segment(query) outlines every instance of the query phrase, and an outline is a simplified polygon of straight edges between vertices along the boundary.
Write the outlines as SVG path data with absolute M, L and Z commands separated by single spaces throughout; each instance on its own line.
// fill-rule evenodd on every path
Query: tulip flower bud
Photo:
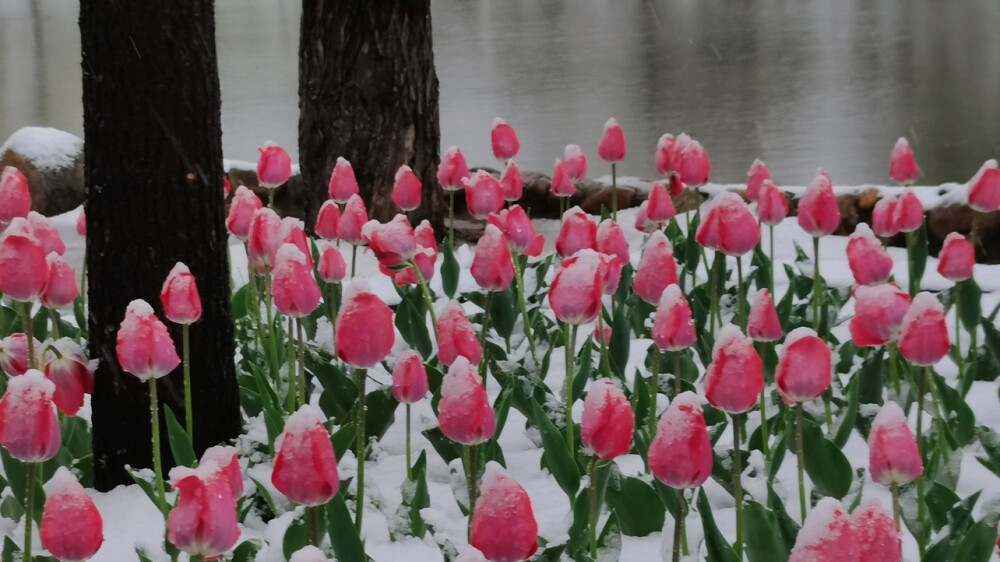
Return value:
M 59 423 L 52 405 L 52 397 L 55 391 L 55 384 L 46 378 L 42 372 L 30 368 L 23 375 L 9 378 L 7 391 L 0 400 L 0 443 L 12 457 L 27 463 L 35 463 L 49 460 L 55 456 L 61 446 L 61 435 Z
M 623 161 L 626 156 L 626 144 L 624 134 L 621 127 L 614 118 L 610 118 L 605 125 L 603 133 L 598 146 L 598 155 L 604 160 L 608 162 L 615 163 Z
M 496 462 L 490 461 L 486 466 L 482 481 L 481 492 L 474 509 L 471 522 L 471 545 L 480 551 L 486 559 L 492 562 L 519 562 L 531 558 L 538 549 L 538 527 L 528 494 L 520 484 Z
M 226 221 L 227 228 L 232 235 L 245 242 L 248 240 L 250 231 L 251 222 L 256 211 L 262 208 L 263 204 L 259 198 L 250 190 L 242 185 L 237 188 L 230 205 L 229 212 Z
M 472 365 L 463 357 L 459 357 L 452 364 L 442 381 L 441 390 L 441 399 L 438 405 L 438 421 L 442 433 L 451 440 L 464 445 L 474 445 L 482 443 L 493 437 L 496 426 L 495 416 L 481 379 Z
M 751 201 L 758 201 L 761 187 L 765 180 L 771 180 L 771 176 L 769 171 L 765 164 L 760 159 L 755 159 L 752 164 L 747 174 L 748 178 L 746 189 L 746 197 Z
M 909 309 L 903 318 L 899 349 L 903 356 L 911 363 L 918 366 L 932 366 L 945 357 L 951 349 L 943 305 L 930 292 L 921 292 L 915 296 Z
M 601 254 L 589 249 L 583 249 L 562 263 L 550 287 L 548 295 L 549 303 L 558 319 L 563 322 L 575 325 L 582 325 L 595 320 L 600 310 L 603 293 L 604 281 L 607 275 L 607 264 Z
M 657 305 L 665 288 L 670 285 L 678 283 L 677 268 L 670 243 L 662 231 L 657 231 L 651 235 L 641 256 L 634 280 L 634 288 L 637 295 L 646 302 L 653 305 Z
M 347 287 L 336 324 L 335 346 L 339 358 L 355 368 L 369 368 L 379 363 L 390 353 L 395 340 L 395 330 L 393 324 L 393 312 L 383 301 L 372 292 L 367 284 L 361 280 L 355 280 Z
M 481 169 L 470 177 L 463 180 L 463 184 L 465 188 L 466 201 L 470 215 L 477 219 L 482 220 L 486 219 L 489 214 L 496 212 L 503 208 L 504 200 L 503 189 L 499 181 L 488 172 Z
M 509 202 L 513 202 L 519 200 L 523 194 L 524 181 L 521 173 L 517 165 L 513 160 L 509 160 L 505 168 L 500 177 L 500 182 L 504 199 Z
M 583 212 L 579 207 L 572 207 L 563 216 L 563 222 L 555 244 L 557 252 L 560 257 L 567 258 L 584 248 L 597 249 L 597 226 L 587 213 Z
M 470 271 L 479 286 L 488 291 L 502 291 L 507 289 L 510 285 L 515 273 L 510 251 L 508 244 L 501 230 L 494 225 L 488 223 L 484 233 L 477 244 L 475 254 Z
M 781 222 L 788 216 L 789 208 L 785 194 L 770 180 L 763 180 L 757 201 L 757 210 L 762 223 L 771 226 L 775 226 Z
M 44 290 L 48 279 L 48 264 L 44 247 L 35 236 L 27 220 L 16 216 L 0 237 L 0 293 L 17 302 L 30 302 L 38 299 Z
M 831 234 L 840 226 L 840 213 L 831 178 L 823 169 L 819 169 L 813 179 L 800 199 L 798 207 L 798 225 L 813 237 L 819 237 Z
M 32 202 L 27 179 L 20 170 L 12 166 L 6 166 L 0 174 L 0 233 L 17 217 L 25 218 L 31 210 Z
M 688 391 L 678 394 L 658 422 L 656 435 L 650 445 L 648 454 L 650 469 L 659 481 L 675 489 L 700 487 L 711 474 L 713 462 L 712 446 L 707 429 L 700 400 L 694 393 Z
M 84 394 L 92 394 L 94 385 L 93 371 L 97 368 L 97 360 L 88 361 L 85 356 L 81 347 L 73 340 L 69 338 L 62 338 L 48 344 L 44 353 L 44 372 L 47 378 L 55 384 L 55 390 L 53 396 L 53 402 L 62 413 L 68 416 L 75 416 L 84 403 Z
M 876 415 L 871 427 L 868 440 L 869 448 L 869 468 L 873 481 L 885 486 L 908 484 L 923 475 L 923 466 L 915 438 L 907 423 L 906 417 L 899 405 L 894 402 L 886 402 Z
M 305 256 L 294 244 L 286 243 L 279 248 L 276 254 L 272 276 L 272 293 L 275 306 L 281 314 L 296 318 L 307 316 L 319 305 L 321 298 L 321 292 L 313 274 L 313 270 Z
M 814 562 L 822 560 L 848 560 L 855 561 L 861 558 L 857 535 L 852 519 L 839 500 L 829 497 L 823 497 L 809 513 L 797 536 L 795 544 L 790 555 L 789 562 Z
M 587 159 L 586 155 L 580 146 L 573 144 L 565 146 L 562 161 L 563 171 L 568 179 L 572 182 L 586 179 L 588 168 Z M 574 186 L 572 192 L 576 191 Z
M 781 339 L 783 332 L 770 292 L 766 288 L 762 288 L 758 292 L 750 308 L 747 333 L 750 338 L 756 341 L 762 341 L 769 342 Z
M 971 243 L 965 237 L 953 231 L 945 239 L 941 250 L 938 256 L 939 261 L 938 271 L 943 277 L 956 282 L 963 281 L 972 277 L 975 261 L 975 252 Z
M 648 199 L 647 214 L 648 219 L 657 222 L 665 222 L 671 220 L 676 215 L 676 211 L 667 188 L 662 182 L 654 181 L 651 186 Z
M 715 407 L 731 414 L 739 414 L 747 411 L 756 405 L 758 397 L 764 386 L 761 359 L 754 349 L 750 340 L 744 336 L 738 327 L 730 324 L 723 327 L 716 337 L 712 357 L 705 376 L 705 392 L 707 400 Z
M 669 351 L 678 351 L 691 346 L 697 339 L 690 306 L 677 284 L 670 284 L 663 291 L 655 314 L 652 332 L 654 341 L 659 349 Z
M 165 325 L 154 314 L 152 307 L 145 300 L 137 299 L 129 304 L 117 335 L 117 358 L 123 370 L 132 374 L 144 382 L 151 378 L 159 378 L 168 374 L 181 363 L 174 345 Z
M 439 165 L 436 176 L 439 183 L 444 190 L 449 191 L 456 191 L 463 188 L 463 180 L 469 177 L 469 170 L 465 158 L 460 149 L 456 146 L 450 146 L 443 156 Z
M 601 380 L 593 382 L 584 401 L 582 419 L 580 427 L 582 445 L 602 460 L 611 460 L 627 452 L 630 448 L 634 426 L 634 417 L 630 403 L 622 391 L 609 380 Z
M 493 120 L 493 126 L 491 132 L 491 143 L 494 156 L 499 160 L 503 161 L 508 160 L 516 156 L 520 148 L 520 144 L 514 128 L 502 119 L 498 117 Z
M 335 453 L 321 415 L 317 409 L 309 405 L 304 405 L 286 420 L 283 432 L 275 441 L 275 459 L 271 480 L 276 489 L 294 502 L 303 505 L 318 505 L 325 504 L 337 494 L 339 487 L 338 471 Z
M 847 245 L 846 252 L 849 266 L 854 276 L 856 283 L 860 285 L 877 285 L 887 281 L 892 272 L 893 260 L 866 223 L 858 223 Z
M 48 279 L 44 290 L 40 297 L 42 304 L 47 307 L 56 310 L 70 306 L 79 294 L 79 290 L 77 286 L 75 273 L 71 265 L 61 256 L 54 252 L 50 252 L 47 257 L 48 269 Z
M 861 503 L 852 514 L 853 525 L 858 543 L 860 556 L 859 562 L 902 562 L 902 539 L 900 531 L 893 519 L 892 514 L 886 511 L 876 499 L 870 499 Z
M 425 397 L 428 390 L 428 382 L 426 369 L 418 353 L 412 350 L 408 350 L 401 355 L 392 372 L 393 388 L 393 395 L 398 401 L 408 404 L 417 402 Z
M 420 206 L 422 185 L 419 179 L 409 166 L 403 164 L 398 170 L 395 176 L 395 180 L 391 198 L 396 205 L 405 211 L 412 211 Z
M 86 560 L 95 555 L 103 543 L 103 520 L 95 504 L 74 475 L 65 467 L 60 466 L 45 486 L 46 497 L 40 530 L 42 544 L 52 556 L 60 560 Z
M 179 324 L 190 324 L 197 321 L 201 317 L 202 311 L 201 299 L 198 291 L 195 278 L 185 264 L 178 262 L 170 272 L 162 287 L 160 297 L 164 308 L 165 316 L 172 322 Z
M 894 181 L 901 184 L 910 185 L 919 177 L 919 171 L 912 151 L 906 139 L 901 137 L 897 141 L 890 155 L 890 166 L 889 177 Z
M 786 400 L 793 402 L 806 402 L 819 397 L 829 386 L 832 380 L 832 353 L 830 348 L 811 328 L 801 327 L 789 332 L 782 349 L 775 374 L 775 378 L 779 391 Z
M 257 171 L 258 183 L 263 187 L 270 189 L 276 188 L 287 182 L 292 173 L 291 157 L 285 149 L 272 141 L 267 141 L 264 145 L 258 148 L 259 156 Z
M 1000 167 L 995 159 L 987 160 L 969 183 L 968 199 L 970 207 L 977 211 L 986 213 L 997 211 L 1000 207 Z
M 452 365 L 458 357 L 463 357 L 473 364 L 478 364 L 482 359 L 483 352 L 478 339 L 478 335 L 459 303 L 453 300 L 446 305 L 437 320 L 438 340 L 438 359 L 446 366 Z

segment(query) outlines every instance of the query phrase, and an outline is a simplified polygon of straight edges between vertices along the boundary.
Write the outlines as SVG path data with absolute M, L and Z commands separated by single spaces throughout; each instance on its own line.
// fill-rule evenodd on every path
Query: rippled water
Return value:
M 765 159 L 779 183 L 806 183 L 818 166 L 826 167 L 837 183 L 887 182 L 888 154 L 898 135 L 910 138 L 927 183 L 967 180 L 985 159 L 1000 156 L 1000 6 L 996 0 L 675 0 L 651 1 L 575 0 L 433 0 L 436 63 L 441 85 L 442 148 L 457 143 L 473 163 L 490 164 L 489 127 L 497 114 L 515 126 L 522 140 L 521 168 L 548 171 L 566 143 L 580 143 L 592 157 L 591 174 L 608 173 L 594 153 L 604 121 L 612 115 L 623 125 L 630 148 L 624 174 L 653 175 L 652 151 L 661 133 L 687 131 L 709 149 L 716 181 L 741 182 L 754 157 Z M 217 0 L 225 152 L 228 158 L 254 159 L 256 146 L 267 138 L 295 148 L 297 120 L 297 53 L 300 6 L 297 0 Z M 1 0 L 0 5 L 0 139 L 24 125 L 48 125 L 82 134 L 77 5 L 67 0 Z

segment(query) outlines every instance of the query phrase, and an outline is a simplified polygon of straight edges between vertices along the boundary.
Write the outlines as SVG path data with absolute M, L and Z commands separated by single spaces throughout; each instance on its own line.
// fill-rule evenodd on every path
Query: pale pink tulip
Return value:
M 597 226 L 590 216 L 576 206 L 564 212 L 561 229 L 555 243 L 557 253 L 560 257 L 567 258 L 583 249 L 597 249 Z
M 852 514 L 853 525 L 858 543 L 860 557 L 857 562 L 902 562 L 902 540 L 900 531 L 893 519 L 892 514 L 886 511 L 876 499 L 870 499 L 861 503 Z
M 760 159 L 755 159 L 752 164 L 747 174 L 748 178 L 746 189 L 746 196 L 751 201 L 756 201 L 759 199 L 760 189 L 765 180 L 771 180 L 771 176 L 769 171 L 765 164 Z
M 833 561 L 853 562 L 860 559 L 861 553 L 852 519 L 840 501 L 830 497 L 823 497 L 809 513 L 797 536 L 795 544 L 790 555 L 789 562 L 808 562 Z
M 249 236 L 252 218 L 257 210 L 263 207 L 261 200 L 250 190 L 245 186 L 242 185 L 237 188 L 229 207 L 229 213 L 226 220 L 226 224 L 227 228 L 232 235 L 245 242 L 247 241 Z
M 898 199 L 895 195 L 881 197 L 873 207 L 871 229 L 877 236 L 886 237 L 890 237 L 894 236 L 900 232 L 899 226 L 897 220 L 896 208 L 898 204 Z
M 185 552 L 210 558 L 216 557 L 233 547 L 241 535 L 237 519 L 235 498 L 224 470 L 216 462 L 201 462 L 196 469 L 180 466 L 170 470 L 170 484 L 178 493 L 177 503 L 170 512 L 167 525 L 168 540 L 175 546 Z
M 478 335 L 459 303 L 453 300 L 446 305 L 437 319 L 438 343 L 438 359 L 446 366 L 452 365 L 458 357 L 463 357 L 473 364 L 477 364 L 482 360 L 483 352 L 479 342 Z
M 719 251 L 730 256 L 741 256 L 754 248 L 760 240 L 760 229 L 757 221 L 742 198 L 732 192 L 725 191 L 715 196 L 709 203 L 703 215 L 696 234 L 696 239 L 702 246 Z
M 329 244 L 323 248 L 321 255 L 318 269 L 320 277 L 325 283 L 340 283 L 346 276 L 347 272 L 346 263 L 339 249 L 335 245 Z
M 271 259 L 280 243 L 281 219 L 274 210 L 264 207 L 255 211 L 249 225 L 249 231 L 247 244 L 249 260 L 260 270 L 271 265 Z
M 516 254 L 536 257 L 541 254 L 544 247 L 545 239 L 543 235 L 537 234 L 530 219 L 520 205 L 514 205 L 507 209 L 502 209 L 496 213 L 491 213 L 487 219 L 489 224 L 494 225 L 500 229 L 504 234 L 512 252 Z
M 945 278 L 957 282 L 963 281 L 972 277 L 975 263 L 975 252 L 973 246 L 965 237 L 953 231 L 945 239 L 941 250 L 938 256 L 939 261 L 937 270 Z
M 758 292 L 750 308 L 749 312 L 747 333 L 750 338 L 756 341 L 770 342 L 780 340 L 783 335 L 783 330 L 772 299 L 770 293 L 767 288 L 762 288 Z
M 856 283 L 860 285 L 876 285 L 887 281 L 892 272 L 893 260 L 867 224 L 863 223 L 858 223 L 847 245 L 846 252 L 849 266 L 852 272 Z
M 169 273 L 161 289 L 160 297 L 167 319 L 177 324 L 190 324 L 197 321 L 202 315 L 202 305 L 195 278 L 186 265 L 179 261 Z
M 825 236 L 833 233 L 840 225 L 840 212 L 837 200 L 833 190 L 833 184 L 829 175 L 821 168 L 817 172 L 814 178 L 800 199 L 798 206 L 798 225 L 813 237 Z
M 339 204 L 347 203 L 352 197 L 359 194 L 359 188 L 353 168 L 350 162 L 339 156 L 332 171 L 328 186 L 328 194 L 330 198 Z
M 665 222 L 671 220 L 676 215 L 676 211 L 667 188 L 662 182 L 654 181 L 652 183 L 648 199 L 647 216 L 649 220 L 660 222 Z
M 523 194 L 524 181 L 521 173 L 517 165 L 513 160 L 509 160 L 505 168 L 500 177 L 500 182 L 505 201 L 511 202 L 519 200 Z
M 26 217 L 29 224 L 34 235 L 41 244 L 46 254 L 55 253 L 61 256 L 65 254 L 66 247 L 58 230 L 52 221 L 48 218 L 34 211 L 30 211 Z
M 968 199 L 970 207 L 977 211 L 987 213 L 997 211 L 1000 207 L 1000 167 L 995 159 L 987 160 L 969 183 Z
M 276 253 L 272 275 L 272 293 L 274 304 L 280 313 L 295 318 L 301 318 L 310 314 L 320 304 L 321 292 L 313 274 L 313 270 L 305 256 L 295 245 L 287 243 L 280 247 Z
M 550 287 L 548 295 L 549 303 L 558 320 L 566 323 L 576 325 L 586 324 L 596 319 L 601 307 L 604 282 L 607 275 L 607 263 L 602 255 L 590 249 L 584 249 L 562 262 Z
M 916 163 L 913 152 L 905 138 L 900 137 L 897 141 L 890 155 L 890 166 L 889 177 L 894 181 L 901 184 L 909 185 L 915 182 L 919 175 L 919 170 Z
M 463 180 L 469 177 L 469 170 L 464 156 L 459 148 L 455 146 L 450 146 L 443 156 L 437 171 L 436 178 L 443 189 L 447 191 L 457 191 L 464 187 Z
M 791 331 L 786 337 L 775 373 L 775 381 L 782 396 L 789 402 L 807 402 L 820 396 L 830 386 L 832 379 L 832 350 L 811 328 L 801 327 Z
M 551 178 L 551 191 L 554 196 L 559 197 L 569 197 L 575 194 L 577 190 L 572 180 L 566 172 L 564 163 L 560 160 L 556 158 Z
M 902 354 L 911 364 L 919 366 L 932 366 L 945 357 L 951 349 L 943 304 L 930 292 L 921 292 L 916 295 L 902 322 L 902 334 L 899 341 L 899 349 Z
M 32 204 L 28 183 L 26 178 L 20 170 L 12 166 L 6 166 L 0 174 L 0 233 L 17 217 L 25 218 L 31 210 Z
M 655 155 L 655 163 L 658 173 L 663 176 L 669 176 L 674 175 L 679 171 L 680 157 L 676 149 L 676 142 L 672 134 L 664 134 L 658 140 Z
M 757 211 L 762 223 L 771 226 L 775 226 L 781 222 L 788 216 L 789 208 L 785 194 L 770 180 L 764 180 L 761 185 L 757 201 Z
M 921 227 L 924 217 L 924 211 L 922 202 L 911 189 L 907 188 L 900 197 L 894 209 L 895 217 L 895 223 L 900 232 L 906 233 L 916 231 Z
M 479 286 L 488 291 L 505 291 L 510 285 L 515 273 L 510 251 L 508 244 L 501 230 L 494 225 L 488 224 L 483 235 L 477 243 L 475 254 L 470 271 Z
M 654 341 L 659 349 L 667 351 L 679 351 L 691 346 L 697 339 L 690 306 L 677 284 L 672 284 L 663 289 L 654 318 L 652 333 Z
M 44 248 L 35 236 L 26 219 L 16 216 L 0 237 L 0 292 L 12 300 L 20 302 L 30 302 L 39 298 L 44 291 L 49 275 L 49 268 Z
M 0 443 L 12 457 L 27 463 L 35 463 L 49 460 L 55 456 L 61 445 L 61 432 L 52 401 L 52 397 L 55 391 L 55 384 L 46 378 L 42 372 L 34 369 L 28 369 L 23 375 L 10 378 L 7 382 L 7 390 L 0 400 Z
M 504 193 L 499 181 L 487 171 L 480 169 L 470 177 L 463 180 L 465 188 L 466 201 L 469 212 L 475 219 L 484 220 L 491 213 L 499 211 L 504 206 Z
M 156 317 L 152 308 L 146 301 L 139 299 L 132 301 L 128 306 L 123 320 L 118 331 L 116 351 L 118 361 L 123 370 L 132 374 L 144 382 L 151 378 L 160 378 L 174 370 L 180 363 L 174 344 L 164 324 Z
M 338 238 L 346 242 L 355 245 L 359 245 L 365 243 L 362 233 L 362 229 L 369 221 L 365 205 L 360 195 L 354 194 L 349 197 L 339 222 L 338 227 Z
M 850 320 L 849 328 L 852 339 L 857 346 L 878 346 L 897 341 L 901 334 L 902 322 L 910 306 L 910 296 L 891 283 L 872 286 L 859 286 L 854 290 L 855 304 L 855 316 Z
M 587 159 L 586 155 L 580 146 L 573 144 L 565 146 L 562 160 L 565 173 L 571 181 L 581 181 L 586 179 L 588 168 Z

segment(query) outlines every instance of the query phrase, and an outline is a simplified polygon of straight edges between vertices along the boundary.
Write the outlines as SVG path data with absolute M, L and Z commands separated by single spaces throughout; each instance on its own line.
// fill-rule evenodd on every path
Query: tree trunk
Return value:
M 131 481 L 123 466 L 151 467 L 151 429 L 147 385 L 121 369 L 116 359 L 116 335 L 129 301 L 145 298 L 168 325 L 179 351 L 182 332 L 164 319 L 158 293 L 168 273 L 178 260 L 187 264 L 196 278 L 203 305 L 203 318 L 191 326 L 191 344 L 195 447 L 197 452 L 238 435 L 240 428 L 238 389 L 235 376 L 226 231 L 223 217 L 220 97 L 215 43 L 214 0 L 190 0 L 183 2 L 121 2 L 117 0 L 82 0 L 80 8 L 84 109 L 87 240 L 90 355 L 100 360 L 92 403 L 95 486 L 102 491 Z M 159 380 L 158 393 L 163 404 L 184 419 L 182 369 Z
M 313 222 L 320 205 L 326 200 L 329 177 L 339 156 L 351 162 L 371 218 L 386 221 L 400 211 L 390 199 L 395 173 L 403 163 L 410 166 L 423 183 L 421 207 L 410 214 L 412 223 L 428 217 L 439 233 L 446 207 L 436 178 L 440 139 L 437 79 L 433 59 L 430 0 L 303 0 L 299 58 L 299 91 L 300 101 L 299 148 L 301 171 L 307 193 L 309 224 Z

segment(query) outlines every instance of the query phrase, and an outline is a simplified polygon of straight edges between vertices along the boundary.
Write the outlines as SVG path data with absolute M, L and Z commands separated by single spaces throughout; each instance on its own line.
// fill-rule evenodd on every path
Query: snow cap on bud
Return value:
M 870 499 L 861 503 L 852 514 L 853 524 L 858 543 L 860 557 L 857 562 L 902 562 L 902 540 L 900 531 L 893 519 L 892 514 L 886 511 L 876 499 Z
M 312 545 L 307 545 L 293 553 L 289 559 L 289 562 L 331 562 L 320 549 Z
M 323 418 L 319 410 L 310 405 L 304 405 L 287 419 L 283 431 L 275 441 L 275 459 L 271 480 L 276 489 L 294 502 L 303 505 L 323 505 L 335 496 L 339 488 L 338 470 L 335 453 L 327 430 L 323 424 Z
M 995 159 L 987 160 L 969 183 L 968 199 L 970 207 L 977 211 L 986 213 L 997 211 L 1000 207 L 1000 167 Z
M 472 515 L 470 544 L 483 554 L 486 559 L 492 562 L 519 562 L 531 558 L 538 549 L 538 527 L 528 494 L 514 478 L 496 462 L 490 461 L 485 468 L 480 493 Z
M 65 561 L 89 559 L 97 553 L 103 542 L 103 520 L 94 502 L 70 470 L 61 465 L 45 486 L 46 497 L 40 530 L 42 544 L 54 558 Z
M 443 156 L 439 165 L 436 176 L 439 183 L 444 190 L 449 191 L 456 191 L 463 188 L 463 180 L 469 177 L 469 170 L 465 158 L 460 149 L 456 146 L 450 146 Z
M 915 182 L 919 175 L 919 170 L 916 163 L 913 152 L 906 139 L 901 136 L 897 141 L 890 155 L 890 166 L 889 177 L 894 181 L 901 184 L 909 185 Z
M 950 350 L 950 343 L 944 308 L 935 296 L 927 291 L 916 294 L 902 322 L 902 334 L 899 341 L 899 349 L 902 354 L 911 364 L 919 366 L 932 366 L 945 357 Z
M 123 370 L 132 374 L 143 381 L 153 378 L 159 378 L 168 374 L 181 363 L 174 345 L 165 325 L 155 315 L 151 306 L 144 300 L 136 299 L 129 304 L 117 335 L 117 359 Z
M 832 380 L 832 353 L 830 348 L 811 328 L 801 327 L 789 332 L 782 349 L 775 374 L 775 378 L 779 391 L 786 400 L 793 402 L 806 402 L 819 397 L 829 386 Z
M 257 167 L 258 182 L 262 187 L 273 189 L 278 187 L 288 181 L 292 173 L 292 164 L 290 155 L 284 148 L 272 141 L 267 141 L 264 145 L 258 148 L 259 156 Z
M 650 469 L 659 481 L 675 489 L 691 488 L 701 486 L 711 474 L 713 462 L 712 446 L 707 430 L 700 399 L 692 392 L 688 391 L 678 394 L 658 422 L 656 434 L 650 445 L 648 454 Z
M 854 290 L 855 306 L 855 316 L 850 320 L 849 328 L 852 339 L 857 346 L 878 346 L 899 340 L 903 319 L 910 307 L 910 296 L 891 283 L 871 286 L 860 285 Z
M 888 400 L 876 415 L 871 427 L 868 440 L 869 448 L 869 468 L 873 481 L 885 486 L 910 484 L 923 474 L 923 466 L 914 435 L 908 425 L 905 415 L 899 405 Z
M 52 397 L 55 391 L 55 384 L 46 378 L 42 372 L 29 368 L 23 375 L 8 379 L 8 387 L 0 402 L 0 443 L 14 458 L 29 463 L 47 461 L 55 456 L 61 446 L 61 435 L 59 423 L 52 405 Z
M 464 445 L 474 445 L 485 442 L 493 436 L 496 426 L 495 416 L 482 381 L 473 365 L 465 357 L 459 357 L 451 365 L 441 384 L 441 397 L 438 407 L 438 421 L 442 433 L 451 440 Z
M 343 204 L 347 202 L 355 195 L 359 195 L 359 188 L 353 168 L 350 162 L 339 156 L 332 171 L 328 186 L 328 196 L 338 204 Z
M 634 426 L 634 417 L 631 406 L 624 393 L 609 380 L 597 380 L 591 385 L 584 402 L 580 428 L 582 445 L 603 461 L 611 460 L 627 452 L 630 447 Z
M 562 161 L 565 173 L 571 181 L 580 181 L 586 179 L 588 168 L 587 159 L 586 155 L 580 146 L 573 144 L 565 146 Z
M 603 133 L 598 146 L 598 155 L 604 160 L 608 162 L 615 163 L 623 161 L 626 155 L 626 146 L 624 134 L 621 127 L 614 118 L 610 118 L 605 124 Z

